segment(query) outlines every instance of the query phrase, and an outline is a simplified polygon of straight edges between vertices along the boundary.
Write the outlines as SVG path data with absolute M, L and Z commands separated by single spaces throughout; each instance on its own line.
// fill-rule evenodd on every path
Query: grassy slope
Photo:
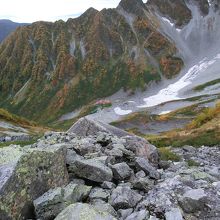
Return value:
M 208 108 L 203 110 L 193 119 L 191 123 L 186 126 L 182 129 L 169 131 L 160 135 L 150 136 L 145 136 L 149 141 L 159 147 L 164 147 L 169 146 L 180 147 L 184 145 L 200 146 L 205 145 L 209 146 L 218 145 L 220 142 L 220 104 L 217 104 L 215 108 Z M 195 114 L 196 108 L 188 108 L 183 109 L 187 114 L 187 109 L 189 110 L 188 113 L 192 115 Z M 165 116 L 161 117 L 161 120 L 168 120 L 176 113 L 172 113 Z
M 42 134 L 49 129 L 48 128 L 43 127 L 37 124 L 36 122 L 30 121 L 22 117 L 12 114 L 9 112 L 1 108 L 0 109 L 0 121 L 4 121 L 12 124 L 16 126 L 19 126 L 28 130 L 31 135 L 38 136 Z

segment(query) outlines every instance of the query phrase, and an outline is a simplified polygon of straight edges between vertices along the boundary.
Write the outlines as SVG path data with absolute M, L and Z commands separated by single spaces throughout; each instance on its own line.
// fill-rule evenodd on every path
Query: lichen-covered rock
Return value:
M 1 159 L 1 166 L 7 167 L 7 169 L 3 169 L 3 173 L 0 174 L 0 179 L 3 184 L 0 189 L 0 219 L 27 219 L 33 217 L 33 200 L 35 199 L 50 189 L 68 183 L 68 174 L 66 169 L 65 158 L 66 150 L 60 145 L 54 145 L 49 146 L 43 146 L 40 148 L 32 148 L 25 150 L 21 153 L 22 150 L 15 149 L 14 152 L 11 148 L 6 154 L 7 148 L 0 149 L 0 153 L 1 157 L 7 158 L 9 156 L 10 160 L 6 159 L 5 160 Z M 13 155 L 15 154 L 20 156 L 13 156 L 14 160 L 8 155 Z
M 53 219 L 64 209 L 69 205 L 76 202 L 81 202 L 87 198 L 90 191 L 92 187 L 84 185 L 79 185 L 74 183 L 70 183 L 65 187 L 60 187 L 53 189 L 51 189 L 35 200 L 34 201 L 35 212 L 36 214 L 37 219 L 42 220 L 48 220 Z
M 105 181 L 111 181 L 113 176 L 111 169 L 105 165 L 101 162 L 97 160 L 87 159 L 89 160 L 76 160 L 69 168 L 70 171 L 74 173 L 78 176 L 95 182 L 99 182 L 101 183 Z
M 98 210 L 92 206 L 87 204 L 77 203 L 69 206 L 60 213 L 55 219 L 56 220 L 96 220 L 117 220 L 113 216 L 106 212 L 102 212 Z
M 40 197 L 35 200 L 34 201 L 34 202 L 35 211 L 37 219 L 42 220 L 47 220 L 54 219 L 63 209 L 67 207 L 67 206 L 63 201 L 62 203 L 63 199 L 64 192 L 62 188 L 60 187 L 53 190 L 52 189 L 45 193 Z

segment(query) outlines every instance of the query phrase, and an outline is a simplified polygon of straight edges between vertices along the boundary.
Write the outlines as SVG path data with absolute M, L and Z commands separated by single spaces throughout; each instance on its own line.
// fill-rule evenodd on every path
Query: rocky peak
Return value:
M 122 8 L 124 10 L 128 13 L 130 13 L 136 15 L 141 15 L 143 13 L 143 9 L 146 9 L 145 5 L 142 0 L 121 0 L 121 1 L 118 6 L 118 9 Z
M 174 21 L 176 26 L 179 27 L 181 27 L 187 24 L 191 20 L 192 16 L 190 9 L 188 8 L 186 3 L 185 1 L 173 0 L 166 0 L 168 1 L 160 0 L 148 0 L 146 4 L 150 9 L 155 11 L 165 17 L 167 17 L 173 21 Z

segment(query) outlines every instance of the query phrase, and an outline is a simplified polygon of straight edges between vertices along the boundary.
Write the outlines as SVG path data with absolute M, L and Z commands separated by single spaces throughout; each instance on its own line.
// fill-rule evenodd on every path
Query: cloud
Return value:
M 0 19 L 10 19 L 14 21 L 21 22 L 32 22 L 40 20 L 50 21 L 54 21 L 60 19 L 66 20 L 70 17 L 76 17 L 81 14 L 90 7 L 94 7 L 98 10 L 105 8 L 109 8 L 116 7 L 121 0 L 2 0 L 0 10 Z

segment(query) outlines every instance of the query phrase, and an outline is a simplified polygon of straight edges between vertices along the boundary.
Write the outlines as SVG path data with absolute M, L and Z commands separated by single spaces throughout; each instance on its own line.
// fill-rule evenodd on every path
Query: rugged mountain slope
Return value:
M 9 20 L 1 19 L 0 20 L 0 43 L 12 32 L 13 32 L 17 27 L 22 26 L 26 24 L 20 23 L 16 23 Z
M 62 21 L 58 21 L 54 23 L 38 22 L 28 26 L 20 28 L 3 43 L 0 48 L 0 103 L 5 107 L 19 114 L 32 119 L 39 119 L 44 122 L 51 120 L 66 112 L 70 111 L 99 97 L 103 97 L 112 94 L 121 88 L 127 89 L 144 88 L 145 84 L 153 80 L 159 80 L 164 77 L 169 78 L 179 73 L 183 64 L 182 60 L 176 56 L 177 50 L 173 42 L 164 35 L 158 31 L 158 22 L 152 14 L 147 6 L 140 0 L 122 0 L 117 9 L 105 9 L 99 12 L 92 8 L 86 11 L 83 15 L 76 19 L 69 19 L 66 23 Z

